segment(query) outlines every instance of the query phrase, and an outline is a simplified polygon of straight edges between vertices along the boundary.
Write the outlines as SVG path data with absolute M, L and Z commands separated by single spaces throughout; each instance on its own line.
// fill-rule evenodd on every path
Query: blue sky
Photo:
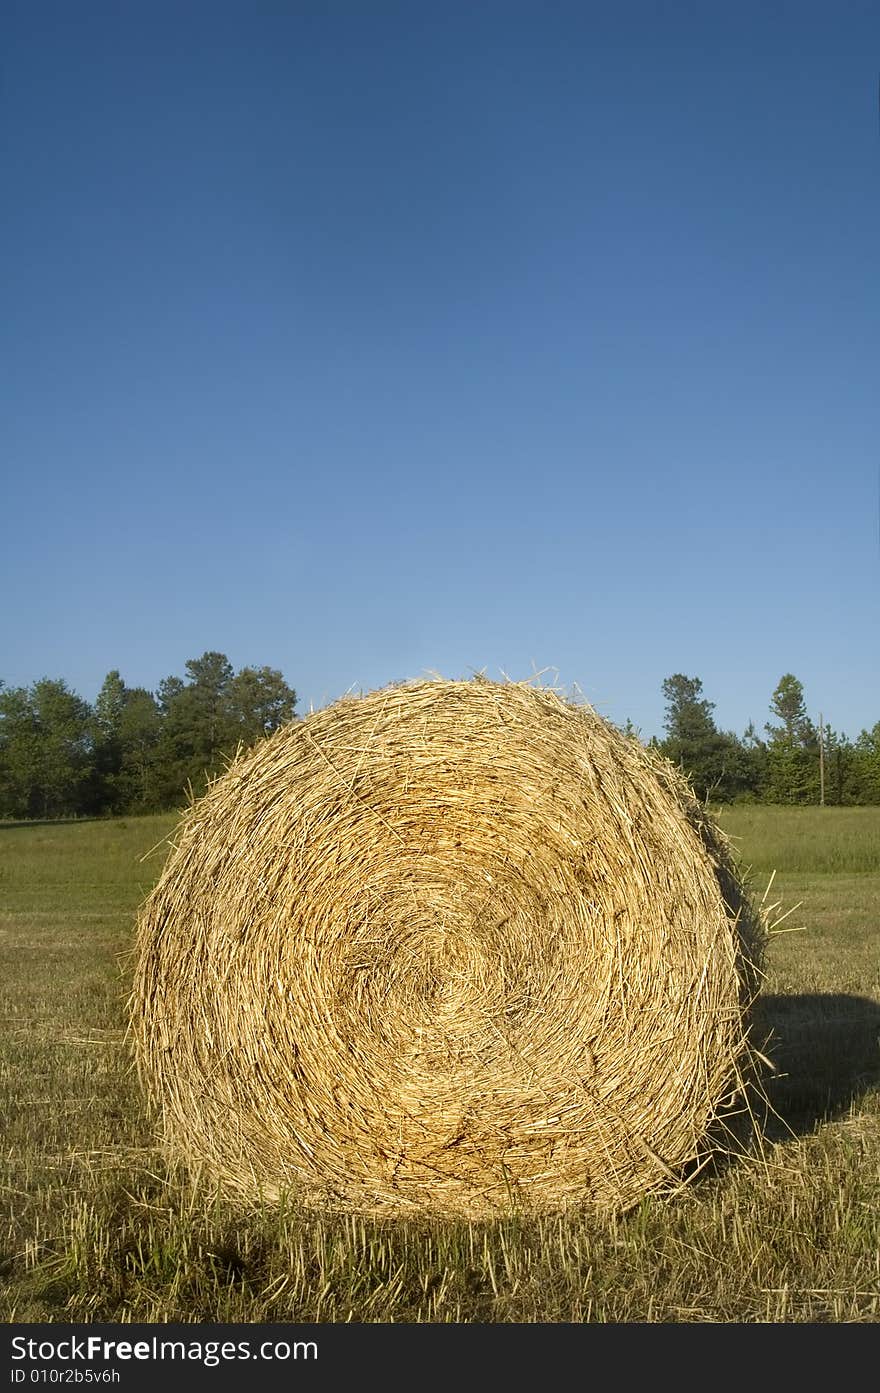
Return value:
M 810 710 L 853 736 L 880 718 L 878 489 L 880 370 L 880 12 L 875 4 L 420 3 L 28 3 L 4 7 L 2 76 L 3 520 L 0 676 L 13 685 L 59 675 L 91 701 L 110 667 L 149 689 L 206 649 L 281 669 L 300 694 L 300 709 L 428 671 L 521 678 L 546 667 L 612 719 L 661 733 L 664 677 L 698 675 L 724 729 L 764 723 L 776 681 L 789 670 L 803 681 Z

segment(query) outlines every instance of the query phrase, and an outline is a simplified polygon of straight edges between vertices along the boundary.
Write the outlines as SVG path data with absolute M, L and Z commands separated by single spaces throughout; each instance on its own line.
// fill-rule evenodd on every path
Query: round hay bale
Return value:
M 344 700 L 286 727 L 237 759 L 185 816 L 163 874 L 140 914 L 132 1018 L 139 1067 L 171 1153 L 239 1196 L 265 1199 L 293 1189 L 306 1203 L 338 1204 L 370 1212 L 430 1212 L 475 1217 L 511 1210 L 549 1211 L 577 1204 L 621 1210 L 650 1193 L 675 1189 L 717 1150 L 729 1148 L 750 1087 L 748 1011 L 756 986 L 762 927 L 732 869 L 725 845 L 679 774 L 591 711 L 540 687 L 476 681 L 423 681 Z

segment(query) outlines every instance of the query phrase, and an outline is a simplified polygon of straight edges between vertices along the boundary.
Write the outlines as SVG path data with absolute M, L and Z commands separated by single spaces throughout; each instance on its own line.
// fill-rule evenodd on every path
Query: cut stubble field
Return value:
M 160 871 L 173 817 L 0 827 L 0 1114 L 1 1118 L 0 1317 L 7 1321 L 479 1321 L 877 1321 L 880 1317 L 880 957 L 876 922 L 880 895 L 880 809 L 736 808 L 719 815 L 760 897 L 775 870 L 767 900 L 776 906 L 757 1027 L 779 1072 L 767 1082 L 771 1102 L 763 1153 L 699 1181 L 672 1200 L 653 1200 L 612 1221 L 576 1211 L 553 1219 L 512 1218 L 484 1223 L 372 1220 L 275 1206 L 242 1215 L 193 1179 L 171 1171 L 156 1148 L 125 1040 L 125 1004 L 135 914 Z

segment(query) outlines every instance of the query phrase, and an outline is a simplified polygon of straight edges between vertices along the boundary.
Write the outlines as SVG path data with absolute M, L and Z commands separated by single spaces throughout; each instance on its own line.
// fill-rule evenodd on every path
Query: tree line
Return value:
M 27 687 L 9 687 L 0 681 L 0 817 L 12 820 L 147 813 L 179 807 L 191 790 L 197 796 L 241 745 L 248 746 L 296 718 L 296 693 L 277 668 L 246 666 L 235 672 L 225 653 L 208 652 L 185 663 L 185 675 L 165 677 L 155 692 L 127 686 L 117 669 L 109 672 L 93 705 L 80 698 L 63 680 L 44 678 Z M 821 733 L 807 714 L 803 686 L 792 674 L 784 674 L 772 695 L 769 720 L 760 735 L 752 723 L 742 735 L 719 730 L 699 679 L 676 673 L 664 681 L 666 737 L 648 742 L 686 772 L 700 798 L 717 802 L 820 803 L 824 768 L 824 801 L 828 804 L 880 804 L 880 721 L 852 742 L 826 725 Z M 640 738 L 629 722 L 625 733 Z
M 0 686 L 0 817 L 29 819 L 145 813 L 179 807 L 190 788 L 197 796 L 242 744 L 248 746 L 295 718 L 296 694 L 276 668 L 243 667 L 236 673 L 225 654 L 210 651 L 185 663 L 185 677 L 168 676 L 154 693 L 140 687 L 128 687 L 117 670 L 109 671 L 93 706 L 81 698 L 63 680 L 44 678 L 28 688 Z
M 703 696 L 701 679 L 677 673 L 663 681 L 663 693 L 666 700 L 665 739 L 649 741 L 687 773 L 699 797 L 722 803 L 750 801 L 783 804 L 812 804 L 845 805 L 880 804 L 880 721 L 853 741 L 823 722 L 821 731 L 808 715 L 802 683 L 791 672 L 783 675 L 772 694 L 769 719 L 760 735 L 751 721 L 742 735 L 718 729 L 713 717 L 714 705 Z

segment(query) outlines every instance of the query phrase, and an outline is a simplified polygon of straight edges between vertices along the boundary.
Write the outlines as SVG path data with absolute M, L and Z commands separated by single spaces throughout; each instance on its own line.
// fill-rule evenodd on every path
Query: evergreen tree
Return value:
M 816 732 L 807 714 L 803 685 L 792 673 L 783 675 L 774 691 L 771 702 L 771 712 L 781 724 L 767 723 L 765 728 L 772 740 L 783 740 L 793 745 L 808 746 L 816 740 Z
M 163 717 L 167 715 L 174 702 L 183 690 L 185 685 L 180 677 L 171 675 L 160 682 L 157 694 L 157 700 L 160 711 Z
M 119 717 L 118 735 L 122 756 L 119 778 L 120 800 L 123 810 L 130 811 L 157 810 L 163 806 L 161 785 L 157 779 L 156 763 L 161 731 L 161 715 L 159 707 L 152 693 L 143 688 L 126 688 L 124 705 Z
M 126 697 L 126 688 L 118 670 L 112 670 L 107 675 L 96 699 L 92 720 L 95 772 L 101 811 L 118 812 L 123 810 L 125 801 L 119 787 L 123 756 L 120 734 L 120 725 Z
M 660 746 L 664 754 L 687 773 L 699 797 L 730 801 L 742 791 L 744 772 L 736 738 L 717 730 L 712 714 L 715 705 L 703 697 L 701 679 L 677 673 L 663 681 L 663 693 L 667 703 L 665 725 L 667 736 Z
M 745 773 L 745 783 L 744 794 L 749 800 L 760 801 L 765 795 L 768 777 L 768 762 L 767 745 L 759 736 L 753 721 L 750 721 L 744 732 L 740 742 L 743 754 Z
M 783 675 L 774 691 L 771 703 L 771 714 L 777 718 L 777 723 L 768 722 L 765 727 L 769 737 L 767 767 L 767 797 L 772 802 L 799 804 L 819 802 L 819 754 L 817 733 L 807 714 L 802 683 L 792 674 Z
M 209 651 L 199 658 L 188 660 L 185 666 L 189 681 L 184 691 L 195 750 L 210 768 L 214 766 L 220 753 L 229 749 L 235 737 L 230 717 L 228 701 L 230 687 L 233 680 L 233 668 L 225 654 Z
M 224 696 L 234 673 L 226 655 L 208 651 L 200 658 L 188 660 L 185 667 L 189 682 L 173 676 L 166 678 L 159 686 L 159 704 L 163 719 L 156 762 L 159 794 L 165 803 L 178 804 L 189 788 L 197 795 L 203 791 L 208 781 L 221 767 L 221 755 L 233 742 L 233 734 L 224 709 Z
M 198 794 L 242 743 L 248 746 L 293 718 L 297 696 L 278 671 L 269 667 L 243 668 L 236 675 L 226 655 L 211 651 L 185 663 L 188 682 L 169 676 L 159 688 L 159 708 L 162 714 L 161 731 L 156 757 L 157 786 L 164 801 L 176 803 L 189 786 Z
M 250 667 L 242 668 L 229 683 L 227 695 L 230 726 L 244 744 L 249 746 L 295 718 L 296 693 L 285 681 L 280 671 L 265 666 L 258 669 Z
M 825 725 L 823 729 L 825 804 L 841 806 L 859 802 L 858 758 L 856 750 L 844 734 L 836 732 L 830 725 Z
M 870 731 L 863 729 L 854 743 L 851 779 L 855 802 L 880 805 L 880 722 L 877 722 Z

